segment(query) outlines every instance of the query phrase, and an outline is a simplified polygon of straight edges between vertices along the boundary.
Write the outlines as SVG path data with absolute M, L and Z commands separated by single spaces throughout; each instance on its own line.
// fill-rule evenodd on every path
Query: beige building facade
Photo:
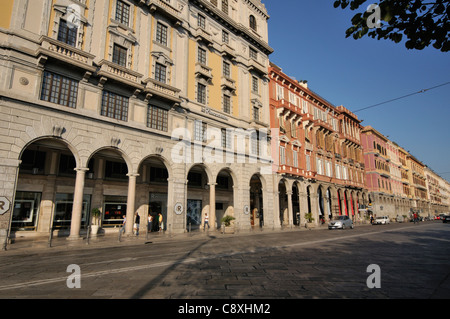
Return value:
M 179 232 L 201 229 L 207 212 L 211 227 L 220 227 L 222 216 L 235 216 L 235 226 L 245 230 L 251 227 L 249 211 L 258 206 L 266 227 L 279 228 L 278 217 L 273 214 L 274 182 L 269 147 L 264 147 L 269 137 L 268 72 L 268 56 L 273 51 L 268 44 L 267 12 L 260 0 L 149 0 L 143 1 L 121 0 L 7 0 L 2 2 L 0 29 L 1 72 L 0 83 L 0 149 L 1 193 L 11 204 L 11 209 L 0 216 L 1 238 L 46 235 L 52 232 L 78 239 L 90 224 L 99 224 L 104 232 L 118 231 L 126 215 L 126 233 L 132 234 L 136 213 L 140 216 L 141 228 L 147 226 L 147 217 L 162 215 L 164 231 Z M 93 218 L 91 211 L 97 207 L 100 212 L 99 218 Z

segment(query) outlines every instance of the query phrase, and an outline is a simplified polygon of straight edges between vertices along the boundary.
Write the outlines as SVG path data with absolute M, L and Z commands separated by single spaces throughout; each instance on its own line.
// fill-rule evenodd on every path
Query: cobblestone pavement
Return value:
M 114 238 L 92 239 L 90 246 L 83 243 L 69 244 L 65 241 L 55 241 L 53 248 L 24 245 L 20 243 L 10 245 L 8 251 L 0 251 L 0 299 L 26 298 L 55 298 L 198 299 L 222 299 L 237 298 L 254 299 L 347 298 L 370 299 L 413 298 L 435 299 L 450 298 L 450 225 L 437 222 L 424 222 L 419 224 L 408 223 L 373 226 L 367 225 L 356 227 L 352 230 L 290 230 L 273 232 L 269 231 L 225 235 L 217 233 L 171 236 L 150 233 L 149 240 L 130 238 L 120 243 Z M 368 277 L 380 280 L 381 288 L 368 288 Z M 76 273 L 68 272 L 68 265 L 79 265 L 80 277 L 69 277 Z M 368 271 L 368 265 L 379 265 L 379 273 Z M 81 288 L 68 288 L 68 278 L 73 283 L 80 283 Z

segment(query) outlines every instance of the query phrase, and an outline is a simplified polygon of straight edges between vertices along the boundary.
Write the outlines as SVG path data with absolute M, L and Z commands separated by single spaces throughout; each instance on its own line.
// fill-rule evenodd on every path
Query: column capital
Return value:
M 89 171 L 89 168 L 83 167 L 77 167 L 74 169 L 77 173 L 80 172 L 87 173 L 85 172 Z
M 136 177 L 141 176 L 139 174 L 135 173 L 128 173 L 130 174 L 126 174 L 126 176 L 131 177 Z

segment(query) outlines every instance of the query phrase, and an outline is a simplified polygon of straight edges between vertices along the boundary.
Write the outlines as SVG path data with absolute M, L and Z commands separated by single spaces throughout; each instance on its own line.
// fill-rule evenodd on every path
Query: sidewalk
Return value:
M 255 228 L 248 230 L 239 230 L 234 233 L 222 233 L 220 229 L 213 231 L 197 231 L 182 233 L 172 234 L 167 231 L 163 232 L 154 232 L 147 234 L 144 230 L 139 236 L 131 235 L 122 235 L 120 239 L 118 233 L 107 233 L 96 236 L 92 236 L 87 240 L 86 235 L 82 234 L 80 238 L 75 240 L 69 240 L 68 237 L 53 237 L 50 242 L 49 237 L 32 237 L 15 239 L 10 243 L 8 243 L 6 251 L 1 249 L 0 254 L 29 254 L 44 251 L 48 252 L 53 251 L 80 250 L 119 247 L 130 245 L 139 245 L 155 243 L 194 240 L 201 240 L 211 236 L 222 238 L 234 236 L 246 236 L 297 231 L 328 230 L 327 224 L 310 228 L 294 226 L 275 229 L 264 228 L 266 229 Z M 367 226 L 371 224 L 358 224 L 355 227 Z

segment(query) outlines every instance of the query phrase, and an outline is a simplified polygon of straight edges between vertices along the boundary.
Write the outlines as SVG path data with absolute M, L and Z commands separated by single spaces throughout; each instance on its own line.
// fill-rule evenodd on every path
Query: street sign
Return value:
M 2 196 L 0 196 L 0 215 L 2 215 L 6 213 L 10 208 L 10 202 L 6 197 Z

